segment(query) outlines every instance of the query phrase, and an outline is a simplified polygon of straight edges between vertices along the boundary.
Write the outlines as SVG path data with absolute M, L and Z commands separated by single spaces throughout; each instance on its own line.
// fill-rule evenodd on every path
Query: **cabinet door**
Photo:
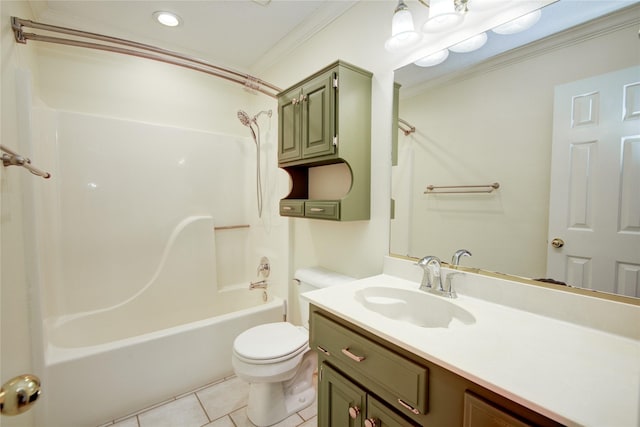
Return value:
M 408 421 L 393 411 L 380 401 L 369 395 L 367 401 L 367 413 L 366 418 L 369 422 L 365 422 L 365 426 L 371 425 L 377 427 L 416 427 L 417 425 Z
M 302 158 L 306 159 L 308 158 L 326 155 L 330 155 L 335 153 L 335 147 L 333 143 L 335 132 L 335 120 L 334 113 L 335 93 L 333 89 L 333 84 L 335 76 L 335 72 L 328 72 L 306 84 L 302 89 L 301 102 L 300 104 L 302 112 Z
M 464 422 L 463 427 L 530 427 L 533 425 L 517 419 L 508 413 L 493 405 L 465 391 L 464 400 Z
M 278 112 L 279 128 L 278 159 L 279 163 L 300 159 L 302 156 L 301 144 L 302 130 L 301 125 L 302 121 L 301 114 L 301 109 L 299 101 L 299 90 L 297 90 L 281 96 L 278 101 Z
M 366 406 L 366 392 L 360 388 L 325 363 L 320 366 L 320 374 L 318 404 L 318 427 L 359 427 L 363 426 Z

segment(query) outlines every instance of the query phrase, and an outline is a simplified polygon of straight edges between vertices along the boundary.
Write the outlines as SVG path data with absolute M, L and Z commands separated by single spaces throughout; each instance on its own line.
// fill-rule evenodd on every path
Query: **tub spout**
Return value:
M 250 290 L 259 289 L 266 289 L 268 285 L 267 281 L 265 280 L 259 280 L 261 281 L 251 282 L 250 283 L 249 288 Z

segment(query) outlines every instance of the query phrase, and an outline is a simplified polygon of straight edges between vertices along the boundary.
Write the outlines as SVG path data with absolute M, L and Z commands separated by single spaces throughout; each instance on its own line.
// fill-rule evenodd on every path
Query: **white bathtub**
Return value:
M 274 297 L 265 302 L 261 290 L 238 289 L 220 292 L 214 301 L 203 301 L 199 307 L 191 307 L 187 310 L 171 310 L 144 321 L 115 310 L 77 318 L 65 323 L 51 318 L 45 325 L 46 344 L 43 407 L 37 415 L 37 425 L 52 427 L 93 427 L 233 374 L 231 358 L 233 340 L 240 333 L 250 327 L 263 323 L 283 320 L 285 305 L 282 299 Z

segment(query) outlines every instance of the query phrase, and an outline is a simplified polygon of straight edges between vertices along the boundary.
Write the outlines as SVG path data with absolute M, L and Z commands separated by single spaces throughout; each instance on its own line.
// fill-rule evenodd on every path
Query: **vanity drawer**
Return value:
M 305 200 L 299 200 L 285 199 L 280 201 L 280 206 L 279 210 L 281 216 L 293 216 L 304 217 L 304 212 Z
M 306 217 L 311 218 L 329 219 L 338 220 L 340 219 L 340 201 L 307 201 L 304 208 Z
M 428 410 L 428 369 L 415 363 L 337 323 L 316 312 L 312 312 L 310 320 L 310 346 L 321 354 L 325 360 L 329 360 L 365 387 L 391 403 L 396 409 L 415 414 L 426 414 Z

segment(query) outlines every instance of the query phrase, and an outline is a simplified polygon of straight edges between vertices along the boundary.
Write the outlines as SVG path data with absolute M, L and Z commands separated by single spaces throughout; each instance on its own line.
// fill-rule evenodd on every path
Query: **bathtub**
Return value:
M 269 297 L 261 290 L 250 291 L 245 287 L 219 292 L 214 302 L 208 301 L 187 310 L 168 310 L 165 316 L 160 315 L 146 321 L 136 321 L 125 312 L 116 310 L 70 319 L 50 319 L 45 322 L 45 337 L 46 341 L 43 410 L 37 414 L 37 424 L 49 427 L 90 427 L 100 425 L 232 374 L 231 358 L 233 341 L 238 334 L 250 327 L 267 322 L 283 321 L 285 302 L 277 297 Z

